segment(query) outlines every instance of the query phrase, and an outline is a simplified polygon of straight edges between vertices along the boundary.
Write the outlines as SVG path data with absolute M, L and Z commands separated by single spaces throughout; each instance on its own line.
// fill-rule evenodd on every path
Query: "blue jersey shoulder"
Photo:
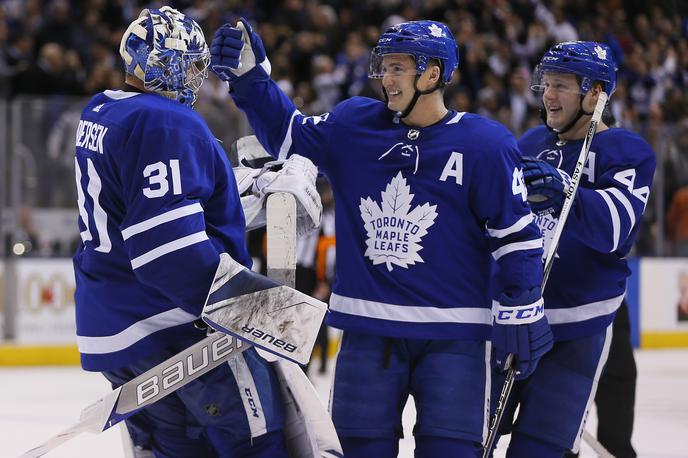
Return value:
M 529 129 L 519 138 L 518 145 L 525 156 L 535 155 L 532 153 L 533 147 L 545 144 L 553 133 L 544 125 L 540 125 Z
M 212 139 L 213 137 L 207 125 L 197 112 L 177 102 L 155 94 L 125 92 L 121 91 L 106 91 L 93 97 L 84 111 L 84 117 L 97 118 L 106 123 L 110 123 L 128 131 L 139 129 L 149 129 L 172 130 L 207 139 Z
M 638 134 L 623 128 L 611 128 L 599 134 L 598 147 L 602 152 L 601 157 L 601 161 L 612 161 L 616 163 L 629 165 L 643 163 L 647 162 L 656 163 L 655 153 L 649 143 Z

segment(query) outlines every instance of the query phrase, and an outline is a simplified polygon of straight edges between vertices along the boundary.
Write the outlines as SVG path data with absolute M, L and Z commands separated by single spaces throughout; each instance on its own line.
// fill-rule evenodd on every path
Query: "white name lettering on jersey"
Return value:
M 437 205 L 423 204 L 411 209 L 411 202 L 414 196 L 400 171 L 391 181 L 381 193 L 382 199 L 381 206 L 375 201 L 369 197 L 361 200 L 359 207 L 366 231 L 368 237 L 366 241 L 367 248 L 365 254 L 376 265 L 385 263 L 388 271 L 393 271 L 393 264 L 405 268 L 418 262 L 424 262 L 418 253 L 422 248 L 421 243 L 423 236 L 427 234 L 437 215 Z
M 103 154 L 103 143 L 105 135 L 107 134 L 108 128 L 99 124 L 90 121 L 80 120 L 78 126 L 76 136 L 76 147 L 81 147 L 100 154 Z

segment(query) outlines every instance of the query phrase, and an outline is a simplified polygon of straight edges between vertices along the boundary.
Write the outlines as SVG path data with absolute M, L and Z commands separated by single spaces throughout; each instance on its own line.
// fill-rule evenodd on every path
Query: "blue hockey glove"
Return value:
M 260 64 L 269 76 L 271 66 L 266 54 L 262 41 L 258 34 L 254 32 L 249 23 L 242 17 L 235 27 L 225 24 L 218 29 L 214 35 L 210 48 L 211 56 L 211 70 L 223 81 L 231 82 L 256 66 Z
M 557 218 L 562 209 L 566 194 L 566 190 L 570 183 L 570 178 L 568 174 L 544 161 L 531 157 L 523 157 L 523 175 L 527 190 L 528 196 L 528 201 L 533 211 L 538 214 L 554 214 Z
M 497 303 L 493 307 L 494 322 L 492 332 L 492 343 L 497 365 L 500 370 L 506 370 L 505 364 L 508 353 L 514 355 L 512 363 L 516 370 L 516 380 L 525 379 L 534 371 L 540 358 L 553 347 L 553 338 L 545 313 L 540 287 L 524 292 L 520 297 L 512 298 L 505 294 L 501 295 Z

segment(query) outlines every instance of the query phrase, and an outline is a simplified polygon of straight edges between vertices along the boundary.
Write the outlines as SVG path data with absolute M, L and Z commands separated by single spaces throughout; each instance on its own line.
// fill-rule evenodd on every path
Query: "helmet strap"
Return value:
M 430 94 L 439 89 L 445 86 L 444 81 L 440 78 L 439 82 L 432 88 L 424 91 L 418 90 L 417 83 L 421 75 L 422 74 L 416 74 L 414 81 L 414 93 L 413 97 L 405 109 L 401 111 L 396 112 L 393 119 L 394 123 L 399 123 L 400 120 L 408 116 L 414 108 L 420 96 Z M 385 97 L 385 101 L 388 102 L 388 97 L 386 92 L 383 86 L 383 92 Z
M 579 107 L 577 113 L 572 120 L 568 123 L 561 129 L 555 129 L 549 126 L 547 122 L 547 117 L 546 110 L 543 104 L 540 110 L 540 116 L 548 130 L 556 134 L 562 134 L 570 130 L 578 121 L 583 115 L 591 116 L 594 113 L 584 111 L 582 103 L 586 94 L 581 94 L 579 101 Z

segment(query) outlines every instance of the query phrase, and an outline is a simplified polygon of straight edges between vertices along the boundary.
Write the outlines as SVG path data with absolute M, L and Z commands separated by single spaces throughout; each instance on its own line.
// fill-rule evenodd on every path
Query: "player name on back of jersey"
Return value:
M 103 140 L 109 128 L 91 121 L 80 120 L 78 126 L 76 136 L 76 147 L 81 147 L 97 153 L 103 154 Z

